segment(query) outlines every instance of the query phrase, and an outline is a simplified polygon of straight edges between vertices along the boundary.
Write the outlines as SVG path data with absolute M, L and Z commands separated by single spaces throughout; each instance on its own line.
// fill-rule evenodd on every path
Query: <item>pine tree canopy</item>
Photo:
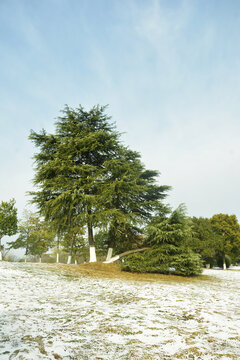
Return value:
M 158 245 L 166 243 L 171 244 L 175 246 L 180 246 L 184 244 L 192 235 L 193 230 L 191 221 L 186 215 L 186 209 L 185 205 L 181 204 L 178 208 L 171 213 L 169 217 L 164 214 L 160 216 L 153 218 L 147 229 L 148 236 L 149 238 L 149 242 L 153 245 Z

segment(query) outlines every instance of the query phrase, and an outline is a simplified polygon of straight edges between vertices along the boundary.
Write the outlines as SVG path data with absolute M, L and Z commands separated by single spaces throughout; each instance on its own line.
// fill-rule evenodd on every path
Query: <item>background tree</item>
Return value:
M 222 214 L 216 214 L 210 219 L 213 230 L 216 240 L 216 249 L 217 253 L 221 256 L 223 269 L 226 269 L 226 254 L 235 259 L 239 256 L 240 252 L 240 226 L 235 215 Z
M 171 273 L 178 275 L 195 275 L 201 273 L 202 264 L 199 256 L 192 251 L 189 246 L 189 239 L 192 235 L 192 225 L 191 220 L 185 215 L 185 207 L 181 205 L 167 217 L 165 214 L 154 218 L 148 226 L 147 231 L 148 236 L 147 245 L 151 246 L 151 249 L 147 250 L 143 253 L 130 255 L 125 259 L 123 264 L 121 265 L 123 270 L 142 272 L 157 272 L 166 274 Z
M 211 268 L 215 264 L 216 260 L 217 242 L 216 237 L 213 231 L 212 225 L 210 219 L 201 217 L 200 218 L 194 217 L 192 218 L 193 232 L 192 236 L 190 239 L 189 244 L 193 251 L 201 255 L 202 260 L 206 264 L 210 264 Z
M 56 232 L 55 240 L 53 246 L 53 250 L 54 250 L 53 252 L 56 256 L 56 263 L 59 263 L 60 259 L 59 261 L 60 255 L 60 250 L 61 236 Z
M 15 200 L 13 199 L 8 202 L 6 202 L 2 201 L 0 205 L 0 260 L 2 260 L 2 246 L 1 241 L 3 236 L 11 236 L 17 233 L 17 210 L 15 206 Z
M 67 252 L 68 254 L 68 259 L 67 264 L 71 264 L 73 254 L 75 257 L 75 264 L 76 262 L 76 255 L 82 252 L 85 252 L 86 248 L 86 242 L 84 238 L 85 229 L 83 228 L 79 228 L 78 226 L 74 226 L 76 227 L 72 227 L 68 232 L 67 231 L 63 237 L 61 244 L 63 248 L 63 250 Z
M 25 263 L 27 259 L 27 255 L 29 254 L 29 230 L 27 226 L 22 224 L 20 223 L 18 226 L 18 231 L 20 235 L 18 237 L 15 241 L 9 242 L 8 243 L 8 248 L 9 250 L 14 249 L 21 249 L 19 248 L 25 249 Z
M 56 234 L 50 225 L 50 224 L 45 221 L 40 219 L 39 216 L 33 213 L 28 213 L 23 221 L 21 221 L 18 229 L 19 235 L 17 239 L 13 242 L 9 243 L 9 249 L 13 249 L 24 248 L 25 250 L 25 256 L 30 255 L 35 255 L 39 256 L 41 263 L 42 255 L 52 246 Z
M 113 244 L 114 239 L 114 245 L 115 254 L 123 253 L 128 250 L 138 249 L 142 247 L 146 241 L 143 235 L 143 230 L 140 228 L 130 224 L 126 223 L 119 223 L 119 227 L 115 222 L 115 227 L 107 229 L 103 229 L 96 233 L 95 238 L 96 247 L 99 253 L 104 256 L 107 251 L 107 256 L 106 261 L 110 261 L 113 255 L 113 251 L 108 251 L 114 248 L 109 247 L 109 244 Z

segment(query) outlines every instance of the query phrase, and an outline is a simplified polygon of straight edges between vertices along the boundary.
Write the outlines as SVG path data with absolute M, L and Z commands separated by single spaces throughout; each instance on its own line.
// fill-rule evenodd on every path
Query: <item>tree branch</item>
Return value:
M 150 247 L 146 247 L 144 248 L 132 250 L 127 251 L 117 255 L 113 257 L 107 261 L 102 262 L 104 263 L 112 263 L 120 259 L 120 258 L 130 254 L 144 251 L 150 249 Z

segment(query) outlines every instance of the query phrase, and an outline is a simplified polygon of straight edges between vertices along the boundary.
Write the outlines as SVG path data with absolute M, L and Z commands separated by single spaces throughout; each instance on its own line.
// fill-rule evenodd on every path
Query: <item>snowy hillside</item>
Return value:
M 70 278 L 61 273 L 50 272 L 44 265 L 0 262 L 0 360 L 12 359 L 31 360 L 51 359 L 78 360 L 84 359 L 125 360 L 131 359 L 142 360 L 154 359 L 159 360 L 192 359 L 199 360 L 215 360 L 240 359 L 240 270 L 205 270 L 206 279 L 172 282 L 147 282 L 106 279 L 98 279 L 85 276 Z

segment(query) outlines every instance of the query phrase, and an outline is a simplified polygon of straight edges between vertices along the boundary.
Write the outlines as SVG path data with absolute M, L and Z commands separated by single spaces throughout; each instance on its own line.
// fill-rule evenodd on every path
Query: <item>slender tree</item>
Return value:
M 68 252 L 68 257 L 67 264 L 71 264 L 73 253 L 75 256 L 75 263 L 76 261 L 76 255 L 80 252 L 84 250 L 85 250 L 85 241 L 84 236 L 85 228 L 73 227 L 63 236 L 62 243 L 63 249 Z
M 55 235 L 56 235 L 50 224 L 45 221 L 40 219 L 39 216 L 33 213 L 25 213 L 25 220 L 21 221 L 18 229 L 19 235 L 17 239 L 9 244 L 9 249 L 13 249 L 24 248 L 25 250 L 25 258 L 28 255 L 38 255 L 41 263 L 42 254 L 46 252 L 52 245 L 54 241 Z
M 17 233 L 17 210 L 15 206 L 15 200 L 13 199 L 8 202 L 6 202 L 2 201 L 0 205 L 0 260 L 2 260 L 2 246 L 1 241 L 2 237 L 6 235 L 11 236 Z

